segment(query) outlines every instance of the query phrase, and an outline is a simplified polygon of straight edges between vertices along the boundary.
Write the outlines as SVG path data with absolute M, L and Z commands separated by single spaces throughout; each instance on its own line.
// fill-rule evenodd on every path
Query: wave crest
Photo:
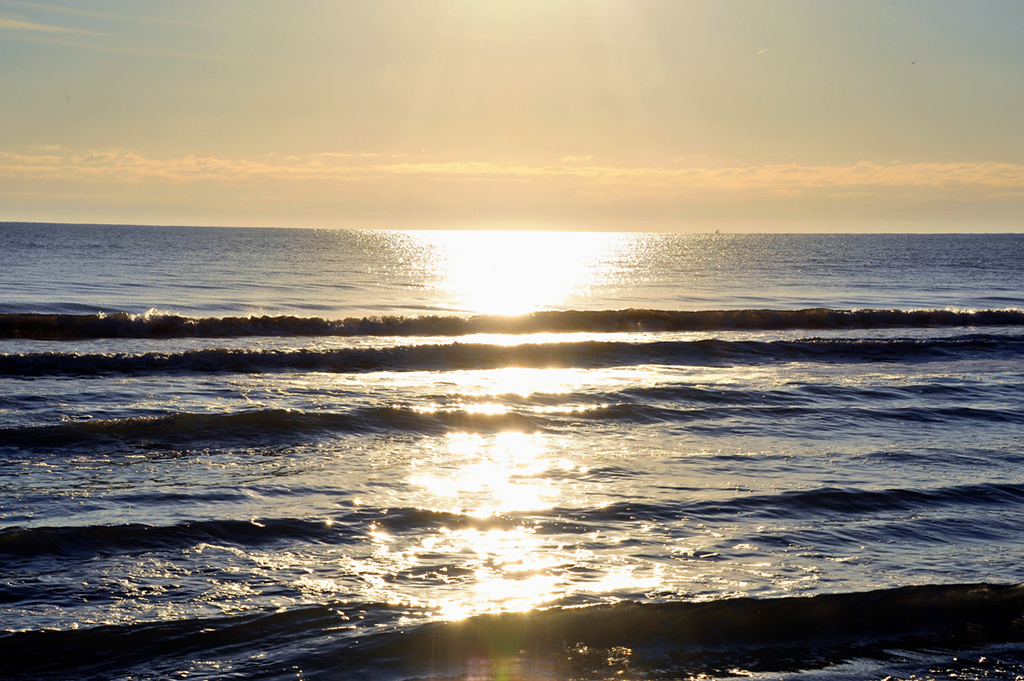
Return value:
M 283 670 L 293 661 L 314 678 L 396 679 L 417 678 L 473 678 L 468 672 L 479 667 L 533 671 L 535 678 L 618 678 L 620 670 L 645 679 L 737 675 L 737 668 L 751 672 L 789 672 L 828 667 L 855 659 L 883 661 L 895 657 L 894 651 L 976 650 L 988 646 L 1024 642 L 1024 587 L 1019 585 L 955 584 L 906 587 L 856 593 L 768 599 L 742 598 L 706 602 L 624 603 L 477 616 L 458 621 L 395 626 L 402 608 L 380 604 L 299 606 L 286 610 L 128 625 L 95 626 L 79 630 L 0 633 L 0 646 L 8 673 L 17 678 L 110 678 L 141 667 L 169 672 L 180 668 L 180 660 L 223 655 L 259 640 L 261 653 L 277 657 Z M 352 616 L 383 625 L 362 636 L 349 633 Z M 241 678 L 280 678 L 260 666 L 239 670 Z M 290 657 L 286 649 L 312 637 L 319 644 Z
M 187 372 L 211 374 L 310 371 L 341 373 L 360 373 L 384 371 L 446 371 L 495 369 L 509 367 L 536 368 L 566 367 L 589 368 L 649 365 L 678 366 L 725 366 L 799 361 L 840 363 L 943 360 L 975 354 L 1017 357 L 1024 351 L 1024 336 L 975 334 L 946 338 L 916 339 L 811 339 L 770 341 L 703 339 L 691 341 L 668 340 L 645 342 L 600 341 L 529 343 L 510 345 L 453 342 L 377 348 L 345 348 L 325 350 L 257 350 L 220 348 L 164 353 L 65 353 L 57 352 L 0 354 L 0 376 L 97 375 L 169 374 Z
M 857 329 L 990 326 L 1024 326 L 1024 310 L 1013 308 L 998 310 L 875 310 L 837 310 L 824 307 L 794 310 L 759 309 L 741 310 L 674 311 L 635 309 L 587 311 L 544 311 L 518 316 L 385 316 L 333 320 L 317 317 L 269 316 L 194 318 L 151 311 L 138 315 L 124 313 L 79 315 L 63 314 L 0 314 L 0 338 L 59 340 L 114 338 L 198 338 L 272 336 L 454 336 L 478 334 L 582 333 L 635 332 L 677 332 L 728 330 Z

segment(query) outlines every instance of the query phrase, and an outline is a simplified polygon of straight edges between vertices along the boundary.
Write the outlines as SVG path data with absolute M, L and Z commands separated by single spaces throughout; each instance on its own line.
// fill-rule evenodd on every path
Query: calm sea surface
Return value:
M 666 679 L 707 677 L 1020 679 L 1024 674 L 1024 397 L 1024 235 L 707 235 L 321 231 L 11 224 L 0 224 L 0 676 L 9 679 Z

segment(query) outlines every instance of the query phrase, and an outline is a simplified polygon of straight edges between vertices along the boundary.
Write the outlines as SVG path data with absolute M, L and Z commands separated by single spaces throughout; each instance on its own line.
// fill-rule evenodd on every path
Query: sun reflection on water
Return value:
M 375 528 L 371 533 L 377 563 L 389 565 L 393 573 L 420 574 L 433 583 L 420 602 L 445 619 L 454 620 L 487 612 L 524 611 L 556 603 L 583 589 L 593 594 L 659 587 L 662 581 L 660 573 L 637 575 L 633 564 L 615 562 L 583 579 L 574 566 L 594 561 L 593 553 L 542 531 L 542 517 L 555 508 L 580 502 L 566 482 L 589 470 L 582 461 L 551 445 L 551 436 L 544 433 L 501 432 L 493 434 L 451 433 L 435 442 L 438 446 L 414 467 L 407 481 L 416 492 L 418 504 L 429 511 L 459 516 L 460 521 L 448 521 L 411 543 Z M 376 582 L 382 596 L 388 589 L 384 581 Z
M 552 508 L 557 502 L 558 490 L 542 475 L 557 462 L 546 456 L 543 435 L 512 432 L 503 432 L 491 438 L 475 434 L 451 434 L 446 439 L 447 451 L 439 453 L 429 472 L 414 474 L 408 482 L 425 490 L 447 510 L 467 513 L 475 517 L 486 517 L 499 513 L 520 512 Z

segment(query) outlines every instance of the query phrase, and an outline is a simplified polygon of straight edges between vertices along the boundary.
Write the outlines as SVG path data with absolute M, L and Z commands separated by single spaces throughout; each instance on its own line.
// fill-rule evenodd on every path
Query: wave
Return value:
M 998 310 L 876 310 L 842 310 L 821 308 L 791 310 L 761 309 L 737 310 L 675 311 L 636 309 L 589 311 L 541 311 L 519 316 L 484 315 L 471 317 L 441 316 L 345 318 L 337 321 L 316 317 L 279 316 L 196 318 L 152 312 L 138 315 L 123 312 L 107 314 L 0 314 L 0 338 L 59 340 L 114 338 L 199 338 L 265 336 L 458 336 L 476 334 L 495 334 L 718 331 L 723 330 L 775 330 L 802 329 L 817 330 L 994 326 L 1024 326 L 1024 310 L 1013 308 Z
M 7 446 L 35 450 L 101 446 L 120 443 L 128 446 L 179 447 L 201 444 L 223 447 L 240 447 L 301 442 L 318 435 L 363 435 L 409 433 L 441 435 L 453 431 L 487 432 L 516 431 L 536 431 L 544 422 L 540 416 L 512 412 L 500 414 L 476 413 L 464 410 L 423 411 L 409 408 L 384 406 L 355 409 L 347 413 L 331 412 L 307 412 L 283 409 L 265 409 L 226 414 L 175 412 L 167 415 L 66 422 L 55 424 L 0 428 L 0 447 Z
M 559 523 L 569 523 L 558 527 L 558 531 L 565 531 L 570 526 L 578 526 L 580 532 L 591 531 L 588 525 L 604 526 L 638 519 L 653 522 L 675 522 L 683 518 L 709 519 L 720 516 L 799 520 L 817 516 L 829 517 L 880 515 L 911 511 L 918 513 L 946 508 L 988 507 L 1007 509 L 1024 505 L 1024 484 L 986 484 L 949 486 L 928 490 L 898 488 L 871 490 L 854 488 L 823 487 L 770 494 L 751 494 L 727 499 L 678 503 L 670 506 L 638 502 L 620 502 L 599 508 L 554 510 Z M 681 499 L 686 497 L 685 490 L 681 489 Z M 386 525 L 391 521 L 386 519 L 380 522 Z
M 399 506 L 390 508 L 354 507 L 332 515 L 329 523 L 321 519 L 276 518 L 192 520 L 162 526 L 134 523 L 119 525 L 11 527 L 0 530 L 0 555 L 28 559 L 52 556 L 88 557 L 101 554 L 180 550 L 205 543 L 245 547 L 301 542 L 336 545 L 354 542 L 373 524 L 394 535 L 418 535 L 428 531 L 473 529 L 484 532 L 494 529 L 507 530 L 525 522 L 514 515 L 476 516 L 428 508 Z M 1013 521 L 1011 512 L 1024 507 L 1024 484 L 977 484 L 922 490 L 896 488 L 881 490 L 828 487 L 771 494 L 753 494 L 726 499 L 686 501 L 690 495 L 681 490 L 679 503 L 658 505 L 642 502 L 622 502 L 600 507 L 558 508 L 531 513 L 530 525 L 539 535 L 586 534 L 607 526 L 633 522 L 675 523 L 683 519 L 709 520 L 722 517 L 806 521 L 818 517 L 833 520 L 845 517 L 889 516 L 910 512 L 919 514 L 943 509 L 1000 508 L 1008 523 Z M 977 534 L 980 530 L 974 526 L 964 531 Z
M 483 531 L 496 528 L 507 529 L 521 523 L 511 517 L 499 516 L 479 517 L 414 507 L 383 509 L 370 508 L 355 508 L 334 516 L 329 523 L 321 519 L 278 518 L 197 520 L 162 526 L 135 523 L 119 525 L 12 527 L 0 530 L 0 555 L 25 560 L 52 557 L 88 557 L 118 553 L 128 554 L 155 551 L 178 551 L 203 544 L 222 545 L 245 548 L 301 542 L 329 545 L 352 544 L 365 536 L 367 526 L 377 524 L 397 533 L 422 532 L 425 527 L 458 529 L 471 528 Z
M 224 544 L 234 546 L 255 546 L 302 541 L 330 544 L 348 543 L 354 540 L 353 536 L 341 532 L 341 528 L 318 521 L 285 518 L 243 521 L 226 519 L 186 522 L 169 526 L 154 526 L 142 524 L 132 524 L 112 526 L 80 526 L 24 528 L 16 527 L 0 530 L 0 555 L 25 559 L 43 556 L 92 556 L 102 554 L 178 550 L 205 543 Z
M 0 530 L 0 556 L 25 560 L 54 557 L 70 557 L 87 558 L 99 555 L 144 553 L 154 551 L 174 552 L 204 544 L 249 548 L 300 542 L 327 545 L 349 544 L 364 539 L 368 526 L 378 525 L 396 534 L 421 533 L 426 528 L 438 529 L 443 527 L 454 530 L 472 528 L 477 530 L 506 529 L 522 524 L 522 520 L 502 515 L 480 517 L 452 512 L 415 507 L 378 508 L 372 507 L 353 507 L 331 517 L 330 522 L 320 519 L 274 518 L 192 520 L 166 525 L 132 523 L 119 525 L 11 527 Z
M 961 406 L 951 407 L 918 406 L 889 409 L 836 406 L 800 407 L 772 405 L 695 406 L 622 403 L 580 407 L 568 406 L 562 410 L 509 409 L 487 413 L 464 407 L 422 408 L 406 405 L 357 407 L 345 412 L 307 412 L 289 409 L 266 409 L 229 413 L 174 412 L 163 415 L 89 420 L 0 428 L 0 448 L 27 451 L 119 446 L 148 449 L 242 448 L 292 445 L 331 437 L 409 434 L 437 436 L 455 432 L 479 433 L 518 432 L 530 433 L 579 427 L 582 423 L 684 424 L 693 432 L 724 429 L 733 434 L 787 435 L 794 420 L 815 419 L 817 434 L 809 433 L 804 437 L 830 438 L 830 428 L 854 425 L 927 424 L 947 428 L 962 424 L 1023 425 L 1024 413 L 1017 410 Z
M 828 440 L 835 428 L 876 424 L 887 428 L 900 424 L 952 428 L 962 424 L 977 427 L 983 425 L 1024 426 L 1024 412 L 1010 408 L 991 408 L 967 406 L 939 406 L 924 404 L 895 407 L 852 407 L 844 404 L 795 406 L 783 404 L 744 404 L 742 399 L 734 404 L 681 404 L 622 402 L 580 404 L 569 402 L 559 409 L 498 405 L 498 409 L 478 410 L 473 404 L 425 407 L 407 404 L 356 406 L 344 411 L 304 411 L 296 409 L 256 409 L 231 413 L 172 412 L 159 415 L 72 421 L 0 428 L 0 449 L 15 448 L 28 451 L 119 445 L 149 449 L 210 447 L 245 448 L 260 446 L 285 446 L 334 437 L 410 434 L 436 436 L 457 432 L 485 434 L 510 431 L 529 433 L 577 428 L 584 424 L 685 425 L 693 432 L 710 432 L 721 428 L 732 434 L 788 435 L 793 423 L 814 419 L 815 431 L 804 436 Z
M 517 678 L 612 678 L 620 675 L 665 678 L 783 672 L 825 668 L 853 660 L 891 660 L 910 653 L 935 656 L 938 651 L 976 650 L 1024 641 L 1024 585 L 954 584 L 915 586 L 854 593 L 765 599 L 739 598 L 700 602 L 623 603 L 474 616 L 460 621 L 402 623 L 403 609 L 381 604 L 345 604 L 301 606 L 239 615 L 92 627 L 75 630 L 17 632 L 0 635 L 7 678 L 108 678 L 128 672 L 161 677 L 179 668 L 184 660 L 233 660 L 231 678 L 294 679 L 299 668 L 303 678 L 472 678 L 475 670 L 500 679 L 503 669 Z
M 373 650 L 372 657 L 384 656 L 413 661 L 419 666 L 464 668 L 470 660 L 547 655 L 560 657 L 569 668 L 640 668 L 723 675 L 738 666 L 751 671 L 787 671 L 834 664 L 854 657 L 883 655 L 882 646 L 915 650 L 963 647 L 1024 639 L 1024 586 L 958 585 L 910 587 L 861 593 L 770 599 L 740 598 L 698 603 L 633 603 L 482 616 L 421 627 Z
M 1024 352 L 1024 336 L 1010 335 L 974 334 L 948 338 L 912 339 L 808 339 L 789 341 L 732 341 L 718 340 L 631 342 L 600 341 L 529 343 L 508 346 L 479 343 L 422 344 L 380 348 L 349 348 L 326 350 L 258 350 L 221 348 L 165 353 L 13 353 L 0 355 L 0 375 L 9 376 L 155 374 L 186 372 L 211 373 L 252 373 L 282 371 L 317 371 L 341 373 L 358 373 L 382 371 L 437 371 L 493 369 L 508 367 L 538 368 L 567 367 L 592 368 L 641 365 L 696 366 L 723 366 L 769 362 L 815 361 L 832 363 L 941 360 L 976 353 L 1018 355 Z

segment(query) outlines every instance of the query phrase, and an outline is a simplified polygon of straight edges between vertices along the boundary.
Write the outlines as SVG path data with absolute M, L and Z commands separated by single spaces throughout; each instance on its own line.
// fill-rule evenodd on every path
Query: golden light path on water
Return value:
M 576 298 L 611 277 L 624 252 L 637 244 L 626 235 L 593 233 L 481 231 L 477 232 L 432 232 L 415 234 L 423 249 L 432 253 L 438 289 L 449 299 L 449 306 L 479 314 L 516 315 L 547 309 L 565 309 Z M 571 472 L 578 467 L 574 460 L 549 453 L 544 434 L 504 432 L 491 436 L 455 433 L 447 437 L 444 446 L 407 481 L 433 498 L 430 509 L 466 514 L 478 518 L 551 509 L 565 502 L 562 488 L 553 482 L 552 474 Z M 420 549 L 406 550 L 405 559 L 415 561 L 417 553 L 475 554 L 472 589 L 435 604 L 447 618 L 458 618 L 479 612 L 529 609 L 570 594 L 575 587 L 555 568 L 566 559 L 564 547 L 552 547 L 529 526 L 510 529 L 448 529 L 424 538 Z M 539 391 L 550 394 L 571 392 L 582 381 L 578 371 L 508 369 L 488 372 L 490 394 L 495 396 L 514 394 L 525 397 Z M 601 581 L 589 583 L 588 589 L 597 592 L 631 586 L 639 588 L 657 585 L 634 583 L 629 566 L 609 570 Z M 509 409 L 496 400 L 460 405 L 468 413 L 501 415 Z M 444 408 L 443 404 L 420 407 L 427 412 Z M 453 385 L 452 390 L 463 395 L 467 385 Z M 386 535 L 376 538 L 386 544 Z
M 392 569 L 414 570 L 420 562 L 439 555 L 459 556 L 463 568 L 471 571 L 471 578 L 457 582 L 451 592 L 425 604 L 438 610 L 443 618 L 454 619 L 487 612 L 528 610 L 571 595 L 584 587 L 565 567 L 594 559 L 592 550 L 567 546 L 537 533 L 531 522 L 510 528 L 498 526 L 445 527 L 423 537 L 417 545 L 396 546 L 388 533 L 377 530 L 372 536 L 378 547 L 378 557 L 394 563 Z M 580 504 L 579 489 L 574 492 L 559 483 L 560 478 L 587 475 L 587 465 L 549 449 L 546 434 L 508 431 L 492 435 L 454 433 L 446 436 L 429 459 L 418 462 L 407 480 L 423 507 L 432 511 L 450 513 L 477 520 L 547 511 L 562 505 Z M 651 589 L 662 582 L 656 574 L 638 578 L 632 574 L 635 566 L 610 564 L 602 575 L 585 583 L 588 593 L 599 594 L 625 589 Z
M 599 558 L 603 550 L 587 542 L 615 544 L 626 538 L 611 532 L 590 533 L 577 543 L 543 533 L 540 518 L 559 508 L 587 508 L 611 503 L 590 487 L 588 458 L 551 434 L 512 424 L 497 432 L 473 433 L 463 430 L 425 439 L 407 461 L 403 502 L 432 513 L 457 515 L 462 521 L 448 521 L 414 539 L 390 533 L 383 524 L 372 527 L 373 554 L 369 562 L 350 566 L 369 586 L 374 598 L 403 606 L 424 607 L 448 620 L 484 613 L 523 611 L 551 604 L 581 592 L 601 598 L 656 589 L 662 584 L 662 566 L 642 566 L 620 554 Z M 628 233 L 484 232 L 405 232 L 390 245 L 415 262 L 432 286 L 437 308 L 462 314 L 518 315 L 545 310 L 574 309 L 593 288 L 614 283 L 643 242 Z M 549 397 L 596 389 L 604 381 L 613 393 L 623 380 L 580 369 L 503 368 L 396 377 L 398 381 L 425 380 L 437 399 L 400 407 L 425 414 L 456 412 L 469 418 L 498 419 L 537 412 L 577 412 L 608 407 L 591 401 L 567 404 Z M 580 334 L 538 334 L 527 336 L 482 335 L 457 339 L 427 339 L 423 341 L 496 344 L 581 342 Z M 401 574 L 431 574 L 422 589 L 396 584 L 391 577 Z M 632 372 L 631 382 L 642 383 L 649 378 L 647 371 Z
M 749 482 L 741 471 L 726 475 L 702 462 L 719 454 L 702 449 L 699 438 L 683 446 L 645 438 L 637 432 L 604 433 L 600 443 L 583 443 L 554 427 L 534 431 L 527 423 L 531 413 L 557 420 L 615 407 L 599 396 L 615 394 L 625 386 L 649 390 L 683 381 L 694 386 L 741 384 L 767 387 L 779 380 L 774 369 L 631 366 L 599 368 L 515 368 L 434 372 L 381 372 L 373 377 L 318 375 L 316 380 L 347 393 L 346 383 L 359 382 L 364 390 L 390 402 L 393 409 L 441 417 L 451 414 L 485 426 L 512 417 L 503 429 L 472 432 L 459 428 L 447 433 L 380 441 L 358 452 L 370 485 L 356 503 L 383 510 L 424 511 L 411 535 L 404 515 L 374 522 L 363 536 L 370 539 L 334 566 L 359 580 L 371 600 L 408 608 L 417 615 L 455 620 L 479 614 L 530 610 L 566 603 L 607 603 L 659 593 L 687 592 L 689 598 L 743 594 L 749 583 L 768 580 L 778 592 L 800 591 L 820 577 L 814 565 L 790 565 L 789 575 L 775 575 L 775 559 L 751 547 L 749 555 L 725 564 L 713 561 L 724 535 L 699 523 L 687 526 L 685 539 L 673 538 L 662 520 L 642 515 L 589 525 L 585 519 L 606 506 L 658 494 L 661 481 L 647 476 L 660 469 L 667 453 L 675 460 L 694 459 L 685 484 L 693 490 L 707 489 L 709 494 Z M 313 597 L 345 590 L 329 568 L 301 582 Z M 634 483 L 608 484 L 622 465 L 636 471 Z M 391 401 L 390 396 L 414 392 L 427 398 L 419 402 Z M 660 554 L 636 554 L 636 542 L 660 548 Z

